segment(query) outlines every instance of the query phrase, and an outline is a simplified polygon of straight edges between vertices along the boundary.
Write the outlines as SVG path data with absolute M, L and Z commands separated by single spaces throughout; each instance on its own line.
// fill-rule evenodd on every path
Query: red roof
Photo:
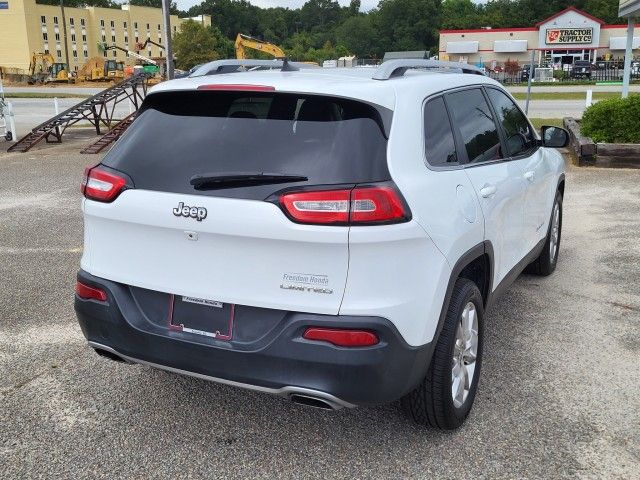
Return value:
M 546 23 L 570 11 L 572 11 L 603 25 L 606 23 L 600 19 L 578 9 L 572 6 L 570 6 L 565 9 L 559 12 L 536 24 L 536 27 L 540 27 L 541 25 Z
M 536 31 L 538 28 L 530 27 L 517 27 L 513 28 L 488 28 L 472 29 L 468 29 L 440 30 L 439 34 L 466 33 L 475 33 L 498 32 L 505 32 L 528 31 Z

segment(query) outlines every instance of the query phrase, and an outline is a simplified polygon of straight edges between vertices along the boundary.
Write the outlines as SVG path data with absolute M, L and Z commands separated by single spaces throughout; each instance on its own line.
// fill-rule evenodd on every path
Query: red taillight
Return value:
M 84 284 L 77 280 L 75 292 L 78 296 L 83 299 L 91 299 L 101 301 L 103 302 L 107 300 L 107 294 L 103 290 L 93 287 Z
M 406 218 L 405 210 L 402 202 L 398 194 L 393 188 L 385 186 L 380 186 L 376 187 L 362 187 L 356 188 L 352 191 L 351 200 L 351 223 L 368 223 L 389 222 L 399 220 Z
M 345 225 L 395 223 L 407 220 L 408 216 L 401 198 L 394 188 L 387 186 L 365 186 L 347 190 L 304 191 L 285 193 L 280 196 L 280 203 L 293 220 L 301 223 L 320 224 L 340 224 Z
M 280 197 L 280 202 L 292 218 L 296 221 L 303 223 L 334 224 L 344 224 L 348 223 L 349 217 L 349 210 L 350 190 L 327 190 L 325 191 L 314 191 L 290 193 L 285 194 Z
M 96 167 L 86 167 L 84 175 L 81 190 L 85 197 L 89 199 L 104 202 L 111 202 L 118 196 L 125 187 L 126 181 L 124 178 Z
M 321 341 L 325 341 L 337 346 L 346 347 L 361 347 L 372 346 L 378 344 L 379 340 L 376 334 L 372 332 L 363 330 L 339 329 L 313 327 L 309 327 L 305 331 L 302 337 L 308 340 Z
M 275 91 L 275 87 L 271 86 L 261 85 L 239 84 L 206 84 L 204 85 L 200 85 L 196 90 L 223 91 L 247 91 L 264 92 Z

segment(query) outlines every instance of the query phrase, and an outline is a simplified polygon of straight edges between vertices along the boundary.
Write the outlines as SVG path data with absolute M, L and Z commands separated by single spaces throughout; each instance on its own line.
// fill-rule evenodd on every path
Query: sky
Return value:
M 249 0 L 251 4 L 262 7 L 274 7 L 279 6 L 293 8 L 301 7 L 307 0 Z M 203 0 L 176 0 L 177 5 L 180 10 L 186 10 L 192 6 L 201 3 Z M 377 6 L 379 0 L 361 0 L 361 10 L 365 11 Z M 351 0 L 338 0 L 341 5 L 348 5 Z

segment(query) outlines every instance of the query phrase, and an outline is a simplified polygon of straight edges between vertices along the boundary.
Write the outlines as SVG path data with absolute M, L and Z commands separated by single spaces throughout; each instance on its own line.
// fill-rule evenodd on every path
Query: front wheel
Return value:
M 426 375 L 421 384 L 401 400 L 402 407 L 406 414 L 418 423 L 445 430 L 455 429 L 465 421 L 471 409 L 476 394 L 482 358 L 484 325 L 483 320 L 484 314 L 482 297 L 476 285 L 468 279 L 458 278 L 455 284 L 441 333 L 437 341 L 431 362 Z
M 526 272 L 542 276 L 547 276 L 554 272 L 558 259 L 562 227 L 562 203 L 563 199 L 561 193 L 557 191 L 552 210 L 547 236 L 543 249 L 538 258 L 527 267 Z

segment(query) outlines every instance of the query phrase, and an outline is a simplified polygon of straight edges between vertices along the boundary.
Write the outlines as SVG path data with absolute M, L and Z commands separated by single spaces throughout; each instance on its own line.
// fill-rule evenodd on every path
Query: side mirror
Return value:
M 564 129 L 559 127 L 553 126 L 542 126 L 542 144 L 544 147 L 557 148 L 562 148 L 568 145 L 569 141 L 569 136 L 568 132 Z

